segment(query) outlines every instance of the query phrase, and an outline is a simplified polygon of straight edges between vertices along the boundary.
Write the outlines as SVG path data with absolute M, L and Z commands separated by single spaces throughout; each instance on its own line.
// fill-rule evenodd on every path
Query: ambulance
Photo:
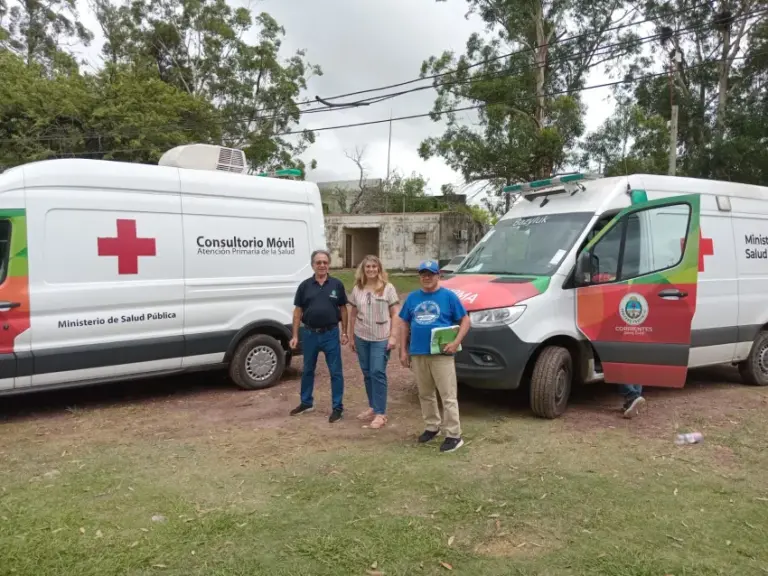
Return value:
M 573 387 L 590 382 L 683 388 L 689 368 L 723 364 L 736 365 L 745 384 L 768 386 L 768 188 L 728 182 L 644 174 L 606 178 L 583 174 L 568 174 L 544 180 L 510 186 L 504 192 L 517 195 L 512 207 L 443 284 L 457 294 L 470 314 L 471 328 L 456 359 L 458 381 L 477 388 L 512 390 L 528 386 L 531 410 L 538 416 L 552 419 L 564 414 Z
M 26 164 L 0 173 L 0 395 L 227 366 L 233 382 L 244 389 L 264 388 L 278 382 L 291 356 L 290 341 L 294 293 L 299 283 L 311 274 L 310 253 L 326 245 L 320 193 L 315 183 L 249 175 L 242 150 L 192 144 L 167 151 L 157 166 L 82 159 L 60 159 Z

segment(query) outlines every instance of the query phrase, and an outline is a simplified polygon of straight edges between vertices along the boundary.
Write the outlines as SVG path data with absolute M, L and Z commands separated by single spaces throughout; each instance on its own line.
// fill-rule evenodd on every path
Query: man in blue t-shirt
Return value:
M 438 433 L 442 424 L 446 437 L 440 448 L 440 452 L 451 452 L 463 446 L 459 415 L 454 355 L 470 327 L 469 317 L 456 294 L 439 286 L 439 267 L 436 261 L 428 260 L 419 264 L 418 271 L 422 288 L 409 294 L 400 311 L 402 342 L 400 355 L 403 366 L 412 368 L 418 386 L 419 398 L 426 429 L 419 438 L 420 443 L 430 442 Z M 459 330 L 454 340 L 443 346 L 442 351 L 433 354 L 431 348 L 432 328 L 449 327 L 459 324 Z M 443 406 L 443 418 L 438 407 L 437 393 L 439 393 Z

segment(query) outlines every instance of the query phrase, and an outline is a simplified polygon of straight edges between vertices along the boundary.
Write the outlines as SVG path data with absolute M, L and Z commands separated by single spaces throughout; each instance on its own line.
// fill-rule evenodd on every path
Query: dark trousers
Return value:
M 324 353 L 331 379 L 332 409 L 343 410 L 343 395 L 344 389 L 340 337 L 338 327 L 323 333 L 316 333 L 302 327 L 301 332 L 303 355 L 303 372 L 301 382 L 301 403 L 312 407 L 314 401 L 313 396 L 316 364 L 320 351 Z
M 638 385 L 620 385 L 620 392 L 624 398 L 627 404 L 629 404 L 642 395 L 642 386 Z

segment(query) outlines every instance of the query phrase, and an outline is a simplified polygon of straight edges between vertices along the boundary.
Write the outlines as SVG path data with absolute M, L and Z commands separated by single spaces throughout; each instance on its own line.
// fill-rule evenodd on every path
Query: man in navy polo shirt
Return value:
M 343 395 L 344 387 L 341 352 L 341 345 L 347 345 L 347 298 L 344 286 L 341 281 L 328 275 L 330 256 L 326 250 L 315 250 L 311 256 L 311 263 L 315 274 L 301 283 L 298 288 L 294 299 L 293 332 L 290 347 L 295 349 L 301 336 L 303 352 L 303 372 L 301 382 L 301 404 L 290 412 L 292 416 L 310 412 L 314 409 L 313 395 L 316 363 L 321 350 L 324 354 L 331 378 L 332 412 L 328 421 L 334 423 L 340 420 L 343 414 Z M 342 324 L 342 335 L 339 339 L 339 320 Z

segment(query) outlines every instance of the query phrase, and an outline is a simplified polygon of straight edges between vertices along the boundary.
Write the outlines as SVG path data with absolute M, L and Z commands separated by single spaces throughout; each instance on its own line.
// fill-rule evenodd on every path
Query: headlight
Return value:
M 525 310 L 527 306 L 521 305 L 508 307 L 491 309 L 471 312 L 470 315 L 471 326 L 476 327 L 487 327 L 508 325 L 516 321 L 522 314 Z

